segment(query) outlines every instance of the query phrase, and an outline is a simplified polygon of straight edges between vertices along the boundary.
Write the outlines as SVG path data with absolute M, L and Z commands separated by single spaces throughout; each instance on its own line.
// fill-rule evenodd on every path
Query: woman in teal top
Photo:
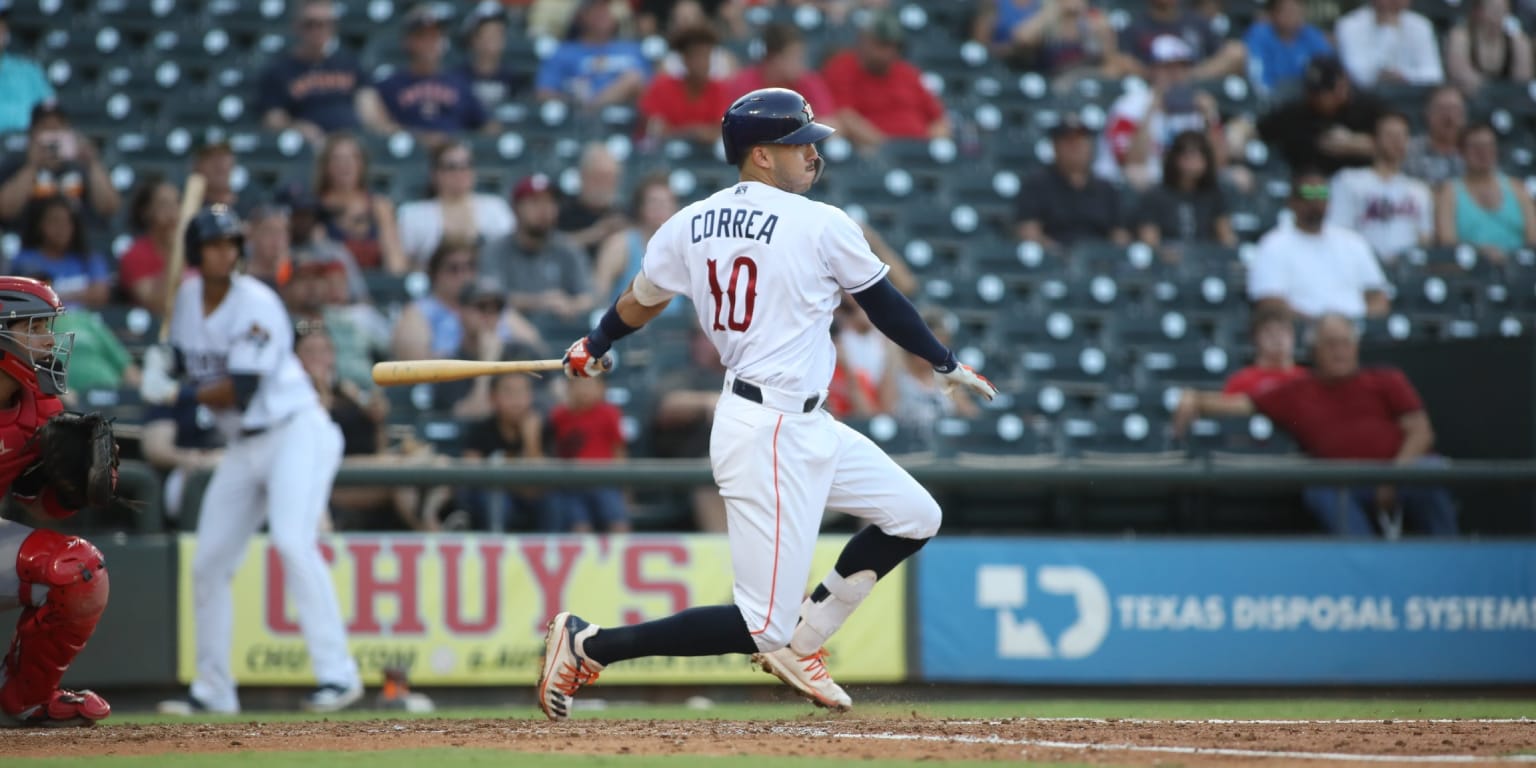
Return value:
M 640 181 L 632 193 L 630 212 L 632 225 L 611 235 L 600 245 L 593 271 L 593 294 L 602 300 L 615 299 L 627 288 L 640 269 L 647 242 L 660 226 L 680 208 L 666 175 L 650 175 Z M 684 301 L 673 301 L 662 314 L 672 316 L 684 311 Z
M 1465 176 L 1441 184 L 1436 201 L 1438 241 L 1443 246 L 1452 246 L 1464 243 L 1474 245 L 1491 261 L 1502 263 L 1512 251 L 1536 243 L 1536 208 L 1524 186 L 1498 171 L 1497 134 L 1490 125 L 1479 124 L 1468 127 L 1462 135 L 1461 148 L 1466 167 Z

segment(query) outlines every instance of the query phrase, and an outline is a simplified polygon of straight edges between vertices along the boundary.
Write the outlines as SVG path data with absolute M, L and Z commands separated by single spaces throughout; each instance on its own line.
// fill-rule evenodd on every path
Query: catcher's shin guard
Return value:
M 14 716 L 53 699 L 65 670 L 91 637 L 108 600 L 109 582 L 102 552 L 84 539 L 47 530 L 35 530 L 21 543 L 16 564 L 21 583 L 20 596 L 23 608 L 14 639 L 0 667 L 0 711 Z M 98 719 L 107 713 L 95 710 L 76 713 L 89 719 Z

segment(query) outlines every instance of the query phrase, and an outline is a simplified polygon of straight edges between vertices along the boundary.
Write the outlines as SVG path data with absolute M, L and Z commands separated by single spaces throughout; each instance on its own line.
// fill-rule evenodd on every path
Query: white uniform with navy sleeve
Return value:
M 231 375 L 257 375 L 260 381 L 246 408 L 215 411 L 228 447 L 204 494 L 199 515 L 193 569 L 197 662 L 191 695 L 214 711 L 238 711 L 239 705 L 230 662 L 233 611 L 231 581 L 242 561 L 250 538 L 265 520 L 284 567 L 287 591 L 293 599 L 318 682 L 351 688 L 358 685 L 358 669 L 348 650 L 345 629 L 328 569 L 318 547 L 319 527 L 342 456 L 341 432 L 320 404 L 314 386 L 294 353 L 294 335 L 287 311 L 274 291 L 254 277 L 236 274 L 226 298 L 211 313 L 203 314 L 202 279 L 192 275 L 181 284 L 169 338 L 179 356 L 187 381 L 200 385 Z
M 734 598 L 760 650 L 774 651 L 788 643 L 797 621 L 824 510 L 829 508 L 864 518 L 892 536 L 923 540 L 937 534 L 942 513 L 930 494 L 871 441 L 821 409 L 837 358 L 829 328 L 843 291 L 858 292 L 883 279 L 888 269 L 872 252 L 859 226 L 841 210 L 758 182 L 740 182 L 682 210 L 662 226 L 649 242 L 641 269 L 647 280 L 664 291 L 688 296 L 728 371 L 713 423 L 710 445 L 711 466 L 726 504 L 735 580 Z

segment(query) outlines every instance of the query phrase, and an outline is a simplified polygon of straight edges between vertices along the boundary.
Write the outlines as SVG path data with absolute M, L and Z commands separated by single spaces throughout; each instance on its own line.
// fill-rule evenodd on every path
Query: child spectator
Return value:
M 89 252 L 80 218 L 72 201 L 64 196 L 55 196 L 33 202 L 23 216 L 21 248 L 9 267 L 10 274 L 46 275 L 61 300 L 67 305 L 82 305 L 93 308 L 105 307 L 111 297 L 112 273 L 107 260 L 102 254 Z
M 555 406 L 550 415 L 550 429 L 553 452 L 559 458 L 603 462 L 620 461 L 628 456 L 621 429 L 621 411 L 605 400 L 606 383 L 599 377 L 567 380 L 564 402 Z M 560 531 L 622 533 L 630 531 L 624 495 L 616 487 L 567 489 L 549 494 L 551 522 L 557 524 Z
M 120 259 L 118 283 L 124 297 L 134 305 L 145 308 L 157 316 L 163 311 L 166 292 L 165 279 L 166 262 L 176 237 L 179 211 L 179 190 L 160 175 L 151 175 L 141 182 L 130 199 L 129 230 L 136 237 Z M 185 267 L 189 271 L 195 271 L 194 267 Z
M 643 121 L 645 136 L 657 139 L 679 138 L 701 144 L 712 144 L 720 139 L 721 117 L 732 101 L 727 84 L 711 75 L 711 59 L 718 46 L 718 38 L 714 30 L 706 26 L 695 26 L 682 29 L 673 35 L 670 42 L 671 49 L 681 59 L 682 74 L 659 73 L 645 90 L 638 104 Z
M 535 407 L 532 379 L 522 374 L 508 374 L 494 377 L 490 384 L 492 415 L 468 427 L 464 440 L 463 458 L 468 460 L 511 461 L 540 459 L 544 455 L 542 442 L 545 426 L 543 417 Z M 464 489 L 474 529 L 501 532 L 514 527 L 513 521 L 536 520 L 539 530 L 559 530 L 560 522 L 549 519 L 542 492 L 534 491 L 519 491 Z

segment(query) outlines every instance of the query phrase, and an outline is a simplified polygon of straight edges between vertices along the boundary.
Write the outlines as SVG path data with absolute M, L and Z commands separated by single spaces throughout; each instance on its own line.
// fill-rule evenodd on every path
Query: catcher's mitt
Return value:
M 38 445 L 39 458 L 18 481 L 18 486 L 50 487 L 60 505 L 71 510 L 105 506 L 114 499 L 119 461 L 119 448 L 114 439 L 110 420 L 99 413 L 86 414 L 64 411 L 55 415 L 38 430 L 32 440 Z

